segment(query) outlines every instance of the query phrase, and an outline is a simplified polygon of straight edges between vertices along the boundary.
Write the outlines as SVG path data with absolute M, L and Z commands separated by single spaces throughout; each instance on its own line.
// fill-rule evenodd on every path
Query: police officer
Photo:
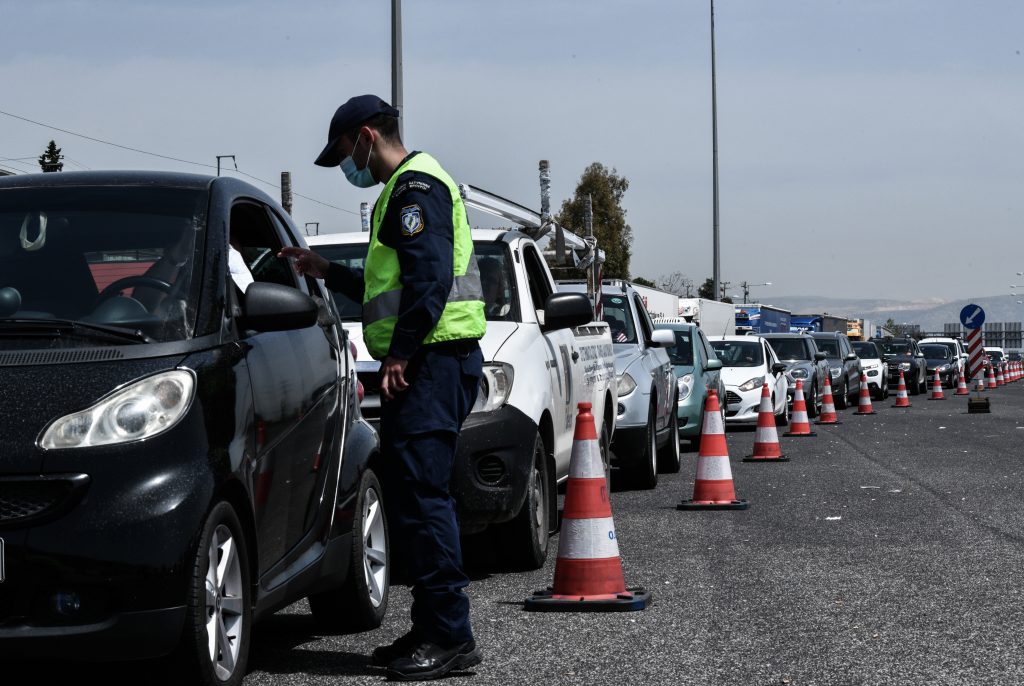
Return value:
M 412 630 L 391 644 L 373 650 L 374 663 L 386 665 L 388 678 L 403 680 L 433 679 L 478 664 L 482 658 L 472 635 L 456 513 L 448 488 L 458 433 L 475 400 L 482 369 L 482 355 L 477 342 L 485 330 L 484 304 L 467 215 L 456 184 L 432 156 L 406 150 L 398 133 L 398 111 L 374 95 L 356 96 L 337 109 L 329 128 L 328 142 L 315 164 L 327 167 L 340 166 L 349 182 L 361 188 L 385 183 L 373 210 L 368 252 L 363 272 L 334 264 L 312 252 L 298 248 L 283 248 L 281 255 L 295 257 L 296 270 L 326 280 L 329 287 L 363 303 L 363 337 L 371 356 L 381 361 L 380 390 L 383 398 L 380 428 L 395 563 L 402 580 L 412 585 Z

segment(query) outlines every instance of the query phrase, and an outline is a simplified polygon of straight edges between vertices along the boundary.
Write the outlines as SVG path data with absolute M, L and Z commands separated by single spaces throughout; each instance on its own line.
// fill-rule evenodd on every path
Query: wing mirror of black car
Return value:
M 243 297 L 243 307 L 242 326 L 247 329 L 263 332 L 290 330 L 310 327 L 318 322 L 318 304 L 309 296 L 295 288 L 274 283 L 254 282 L 248 286 Z
M 708 371 L 716 371 L 722 369 L 723 365 L 722 361 L 718 359 L 711 359 L 710 361 L 709 359 L 705 368 Z
M 542 330 L 547 331 L 582 326 L 592 321 L 594 317 L 593 308 L 590 301 L 584 293 L 552 293 L 545 302 L 544 313 L 544 323 Z
M 776 375 L 786 372 L 787 366 L 785 363 L 777 362 L 772 365 L 771 372 Z
M 827 359 L 827 355 L 823 352 L 814 352 L 814 360 L 817 361 L 822 361 L 826 359 Z
M 858 359 L 858 357 L 856 353 L 850 352 L 844 359 L 847 361 L 854 361 Z

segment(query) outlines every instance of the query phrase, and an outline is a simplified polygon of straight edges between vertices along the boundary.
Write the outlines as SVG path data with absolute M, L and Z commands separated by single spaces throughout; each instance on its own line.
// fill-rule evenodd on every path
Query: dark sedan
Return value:
M 0 179 L 0 412 L 5 417 L 0 447 L 0 653 L 5 659 L 33 657 L 111 660 L 150 658 L 175 652 L 179 683 L 238 684 L 244 677 L 253 621 L 308 595 L 313 614 L 329 628 L 377 626 L 387 606 L 388 552 L 380 486 L 370 467 L 377 458 L 377 435 L 359 415 L 354 365 L 330 296 L 317 281 L 300 277 L 276 254 L 283 245 L 304 244 L 289 216 L 266 194 L 236 179 L 157 173 L 89 173 L 16 176 Z
M 928 383 L 930 387 L 937 369 L 942 385 L 948 388 L 953 388 L 958 384 L 959 378 L 957 363 L 948 347 L 941 344 L 925 344 L 920 346 L 921 351 L 924 355 L 927 366 Z
M 915 340 L 908 338 L 874 338 L 870 340 L 876 343 L 881 349 L 885 359 L 889 364 L 890 377 L 889 382 L 890 387 L 898 388 L 899 372 L 903 372 L 906 389 L 910 395 L 915 395 L 926 391 L 929 381 L 926 361 Z

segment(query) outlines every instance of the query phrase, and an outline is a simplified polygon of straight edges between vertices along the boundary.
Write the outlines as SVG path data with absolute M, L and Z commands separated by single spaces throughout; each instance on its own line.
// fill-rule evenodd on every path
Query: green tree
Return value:
M 657 288 L 655 282 L 640 276 L 635 276 L 631 279 L 633 283 L 652 288 Z
M 629 183 L 627 179 L 618 175 L 615 169 L 609 169 L 599 162 L 594 162 L 588 166 L 582 175 L 572 198 L 563 202 L 556 221 L 582 235 L 584 224 L 584 213 L 588 194 L 592 197 L 593 229 L 599 248 L 605 252 L 605 261 L 602 271 L 603 277 L 628 279 L 631 254 L 632 230 L 625 220 L 626 213 L 621 204 Z
M 58 172 L 62 171 L 63 167 L 61 151 L 63 149 L 57 147 L 54 140 L 51 140 L 43 154 L 37 159 L 42 172 Z
M 706 299 L 717 300 L 713 292 L 714 289 L 713 278 L 709 277 L 698 287 L 697 292 L 698 297 Z

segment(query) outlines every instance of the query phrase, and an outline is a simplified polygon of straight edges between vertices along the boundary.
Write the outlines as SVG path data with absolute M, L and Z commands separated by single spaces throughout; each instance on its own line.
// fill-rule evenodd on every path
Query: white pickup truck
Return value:
M 584 295 L 559 293 L 537 245 L 526 234 L 513 230 L 474 230 L 472 234 L 485 296 L 487 331 L 481 342 L 485 376 L 481 383 L 479 398 L 460 435 L 451 485 L 464 534 L 480 532 L 492 525 L 501 526 L 499 549 L 509 565 L 523 569 L 540 568 L 547 557 L 549 535 L 557 528 L 557 484 L 567 479 L 578 402 L 591 402 L 606 466 L 616 419 L 617 393 L 614 351 L 607 323 L 593 321 L 592 303 Z M 357 370 L 365 390 L 363 414 L 373 422 L 379 416 L 378 363 L 369 358 L 361 340 L 361 306 L 339 293 L 334 293 L 339 312 L 357 348 Z M 361 268 L 366 255 L 368 232 L 321 235 L 307 238 L 309 246 L 333 262 Z

